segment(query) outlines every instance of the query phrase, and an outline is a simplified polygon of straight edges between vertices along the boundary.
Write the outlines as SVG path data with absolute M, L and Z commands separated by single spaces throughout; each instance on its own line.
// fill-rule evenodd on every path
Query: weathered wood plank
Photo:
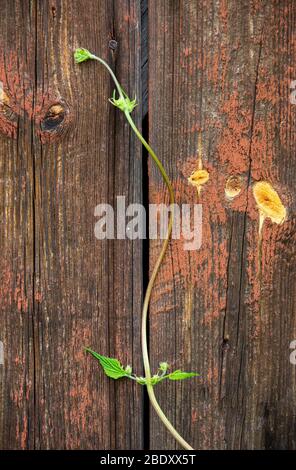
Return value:
M 143 117 L 148 113 L 148 50 L 149 46 L 148 35 L 148 0 L 141 0 L 141 43 L 142 65 L 141 83 L 142 87 L 142 103 Z
M 84 46 L 103 56 L 114 68 L 123 85 L 132 94 L 140 95 L 141 50 L 140 45 L 140 6 L 138 1 L 119 0 L 115 3 L 106 0 L 74 1 L 16 1 L 1 1 L 0 37 L 1 53 L 0 79 L 4 82 L 5 101 L 0 117 L 0 205 L 1 209 L 0 258 L 1 296 L 0 338 L 5 347 L 5 365 L 1 367 L 1 393 L 0 416 L 1 448 L 85 448 L 141 448 L 143 430 L 141 413 L 142 389 L 125 382 L 115 384 L 102 376 L 96 363 L 82 351 L 85 346 L 91 346 L 103 354 L 115 356 L 141 370 L 138 336 L 141 299 L 141 245 L 135 242 L 98 242 L 94 236 L 94 208 L 101 202 L 114 203 L 115 195 L 126 195 L 127 203 L 141 200 L 141 150 L 123 118 L 106 100 L 114 89 L 108 74 L 98 64 L 73 65 L 74 47 Z M 117 40 L 117 48 L 114 52 L 108 47 L 111 39 Z M 136 109 L 135 120 L 141 124 L 141 108 Z
M 145 85 L 147 65 L 145 48 L 141 56 L 140 19 L 147 17 L 145 2 L 124 0 L 84 1 L 1 1 L 0 37 L 1 53 L 0 79 L 4 84 L 0 114 L 0 207 L 2 223 L 0 233 L 0 341 L 4 342 L 5 364 L 0 366 L 0 448 L 140 448 L 143 444 L 142 389 L 125 382 L 113 383 L 100 375 L 97 365 L 82 352 L 86 344 L 101 352 L 113 355 L 141 370 L 139 331 L 142 281 L 141 244 L 124 240 L 104 243 L 94 240 L 94 207 L 101 202 L 116 203 L 115 195 L 127 195 L 127 201 L 141 202 L 141 151 L 123 118 L 106 101 L 113 87 L 105 72 L 92 64 L 73 66 L 72 50 L 80 44 L 96 51 L 110 62 L 127 90 L 141 97 L 141 79 Z M 160 360 L 168 360 L 173 366 L 200 371 L 203 377 L 194 382 L 158 385 L 157 391 L 161 404 L 180 432 L 197 448 L 295 448 L 295 368 L 289 362 L 289 343 L 296 338 L 295 309 L 295 109 L 289 101 L 289 84 L 295 77 L 295 5 L 290 0 L 267 2 L 149 0 L 150 103 L 149 108 L 150 139 L 173 178 L 178 202 L 197 202 L 196 191 L 186 183 L 190 173 L 197 165 L 197 130 L 202 129 L 204 148 L 203 164 L 211 176 L 200 197 L 203 205 L 203 244 L 200 251 L 184 252 L 182 240 L 173 242 L 153 296 L 151 311 L 151 352 L 154 368 Z M 263 234 L 262 279 L 258 270 L 258 218 L 251 190 L 253 182 L 262 179 L 272 181 L 289 210 L 289 219 L 281 228 L 266 222 Z M 175 444 L 156 417 L 151 413 L 151 448 L 175 448 Z M 230 175 L 241 175 L 244 187 L 239 197 L 230 202 L 224 198 L 225 182 Z M 150 171 L 150 202 L 161 202 L 167 195 L 153 166 Z M 160 242 L 151 242 L 151 265 L 158 254 Z M 134 116 L 140 125 L 142 110 L 138 107 Z
M 203 240 L 201 250 L 184 252 L 182 240 L 173 242 L 158 279 L 151 306 L 151 355 L 154 368 L 160 360 L 166 360 L 176 367 L 199 371 L 203 377 L 194 381 L 174 385 L 170 383 L 159 385 L 157 392 L 161 405 L 183 436 L 197 449 L 273 448 L 295 448 L 295 367 L 289 363 L 289 344 L 296 336 L 295 309 L 295 127 L 296 107 L 289 102 L 290 81 L 296 78 L 295 57 L 295 1 L 201 1 L 149 0 L 149 131 L 150 141 L 173 179 L 178 203 L 197 203 L 196 190 L 188 185 L 187 178 L 197 166 L 197 149 L 198 131 L 202 129 L 204 151 L 202 163 L 211 175 L 201 194 L 203 213 Z M 263 232 L 261 279 L 258 268 L 258 215 L 252 193 L 252 183 L 262 179 L 270 181 L 278 191 L 289 212 L 289 220 L 279 227 L 266 221 Z M 156 449 L 174 449 L 176 444 L 164 430 L 157 417 L 151 414 L 151 448 Z M 232 201 L 226 201 L 224 194 L 225 183 L 230 175 L 241 175 L 243 183 L 241 194 Z M 166 199 L 166 192 L 155 169 L 151 167 L 150 202 L 158 202 Z M 159 242 L 151 242 L 151 264 L 155 259 L 159 246 Z

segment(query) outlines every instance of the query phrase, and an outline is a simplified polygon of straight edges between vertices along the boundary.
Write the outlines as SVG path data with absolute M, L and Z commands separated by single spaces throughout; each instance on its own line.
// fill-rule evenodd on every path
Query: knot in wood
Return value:
M 15 137 L 17 126 L 18 116 L 16 112 L 16 107 L 14 102 L 4 91 L 2 87 L 0 81 L 0 132 L 10 137 Z
M 63 99 L 50 105 L 41 117 L 39 121 L 40 131 L 42 143 L 43 142 L 51 141 L 61 137 L 66 134 L 69 128 L 70 120 L 70 112 L 69 108 L 67 104 Z
M 61 124 L 64 120 L 66 116 L 66 111 L 65 107 L 61 103 L 57 103 L 57 104 L 52 105 L 48 110 L 43 119 L 41 122 L 41 130 L 50 132 L 55 131 L 57 127 L 61 125 Z

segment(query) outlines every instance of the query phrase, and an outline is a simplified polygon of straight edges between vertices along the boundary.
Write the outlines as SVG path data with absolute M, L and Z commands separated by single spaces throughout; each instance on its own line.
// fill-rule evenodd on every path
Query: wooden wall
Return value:
M 203 216 L 201 249 L 184 252 L 183 240 L 173 240 L 156 283 L 150 310 L 150 351 L 153 368 L 164 359 L 177 368 L 200 371 L 201 378 L 180 383 L 163 383 L 155 390 L 161 404 L 176 427 L 196 449 L 296 449 L 296 368 L 289 361 L 289 343 L 296 338 L 295 223 L 296 106 L 290 102 L 290 83 L 296 79 L 296 4 L 291 0 L 211 0 L 71 0 L 0 0 L 0 80 L 3 84 L 0 118 L 0 337 L 4 347 L 4 365 L 0 365 L 0 447 L 6 449 L 176 449 L 176 445 L 148 405 L 143 388 L 127 381 L 113 382 L 103 376 L 94 360 L 83 352 L 85 346 L 117 358 L 142 373 L 139 332 L 143 287 L 160 247 L 160 241 L 97 241 L 94 235 L 96 205 L 103 202 L 116 204 L 116 196 L 125 195 L 127 202 L 167 202 L 167 193 L 155 168 L 150 164 L 120 112 L 107 103 L 114 86 L 104 69 L 94 62 L 78 66 L 73 63 L 73 49 L 82 45 L 106 59 L 129 94 L 144 98 L 133 114 L 138 126 L 143 129 L 172 179 L 178 203 L 197 204 L 197 192 L 186 180 L 197 163 L 198 132 L 203 134 L 203 165 L 211 177 L 201 193 Z M 288 220 L 280 227 L 266 220 L 263 231 L 261 264 L 258 259 L 258 214 L 252 193 L 253 183 L 260 180 L 270 181 L 288 209 Z M 232 201 L 225 199 L 224 186 L 230 175 L 241 176 L 242 192 Z

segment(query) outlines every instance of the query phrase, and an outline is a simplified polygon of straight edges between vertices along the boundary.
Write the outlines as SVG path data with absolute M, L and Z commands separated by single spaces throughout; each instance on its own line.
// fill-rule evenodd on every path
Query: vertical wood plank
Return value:
M 86 47 L 107 60 L 128 92 L 140 96 L 140 7 L 136 1 L 121 0 L 114 2 L 104 0 L 83 2 L 79 0 L 17 1 L 1 2 L 0 36 L 1 52 L 1 76 L 5 95 L 0 111 L 0 193 L 1 219 L 0 244 L 1 249 L 0 334 L 5 350 L 0 410 L 1 448 L 34 449 L 142 448 L 142 390 L 128 383 L 114 383 L 103 376 L 94 360 L 83 352 L 83 347 L 89 346 L 103 354 L 117 357 L 124 363 L 131 363 L 138 371 L 141 367 L 138 337 L 142 286 L 141 265 L 141 244 L 128 241 L 97 241 L 94 235 L 94 209 L 99 202 L 114 204 L 116 195 L 126 195 L 126 202 L 141 202 L 141 150 L 123 118 L 107 101 L 114 87 L 105 70 L 97 64 L 73 65 L 73 52 L 76 47 Z M 136 122 L 141 125 L 141 109 L 137 108 L 135 115 Z M 109 47 L 110 39 L 118 41 L 116 51 Z
M 289 101 L 290 83 L 295 77 L 295 3 L 290 1 L 199 1 L 149 0 L 149 140 L 172 177 L 178 203 L 197 203 L 196 190 L 187 184 L 187 178 L 197 166 L 198 131 L 203 130 L 203 165 L 211 177 L 201 193 L 203 216 L 201 250 L 184 251 L 183 240 L 173 241 L 158 278 L 151 305 L 151 357 L 154 368 L 159 361 L 167 360 L 174 367 L 201 372 L 201 378 L 180 384 L 164 383 L 158 386 L 157 393 L 163 409 L 185 438 L 197 449 L 295 448 L 295 368 L 289 362 L 289 345 L 295 336 L 295 188 L 295 107 Z M 252 194 L 252 184 L 261 179 L 270 181 L 277 190 L 289 211 L 288 221 L 281 226 L 266 222 L 263 233 L 261 280 L 258 268 L 258 214 Z M 152 449 L 175 449 L 176 443 L 166 432 L 156 416 L 152 413 L 150 437 Z M 167 200 L 166 192 L 155 168 L 150 169 L 150 203 Z M 241 176 L 243 184 L 241 194 L 231 201 L 225 200 L 224 187 L 230 175 Z M 150 258 L 152 265 L 159 250 L 159 242 L 152 242 Z

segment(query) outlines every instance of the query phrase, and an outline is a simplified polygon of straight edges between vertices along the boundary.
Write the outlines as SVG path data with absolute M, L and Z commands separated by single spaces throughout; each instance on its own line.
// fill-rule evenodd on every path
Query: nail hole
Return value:
M 241 177 L 236 175 L 234 175 L 229 177 L 226 183 L 225 188 L 225 194 L 228 199 L 232 199 L 236 197 L 240 194 L 242 187 L 243 181 Z
M 118 42 L 116 40 L 112 39 L 109 42 L 109 48 L 112 50 L 116 50 L 118 46 Z
M 228 338 L 224 338 L 222 342 L 222 350 L 225 351 L 229 350 L 230 348 L 229 340 Z

